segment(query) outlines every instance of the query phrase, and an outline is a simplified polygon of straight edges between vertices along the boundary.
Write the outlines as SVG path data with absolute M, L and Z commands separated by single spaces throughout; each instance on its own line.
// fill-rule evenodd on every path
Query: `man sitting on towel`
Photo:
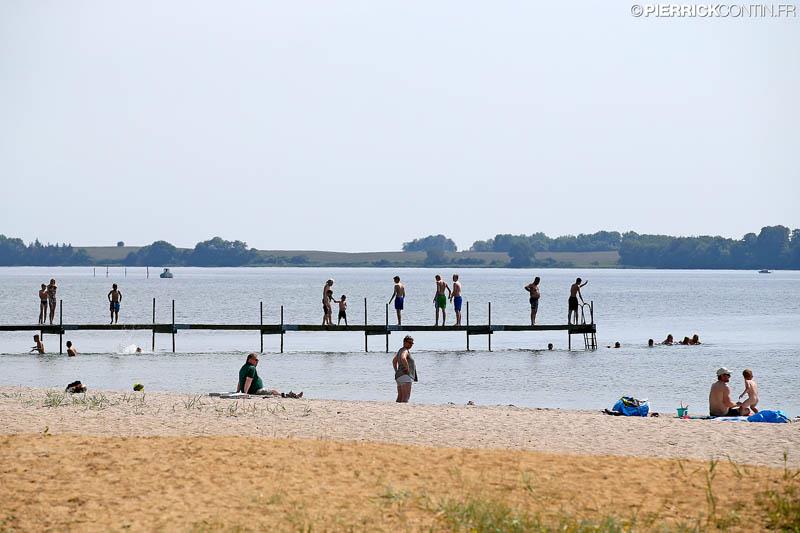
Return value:
M 258 354 L 254 353 L 250 353 L 247 357 L 246 363 L 242 367 L 239 372 L 239 379 L 236 392 L 241 392 L 253 395 L 277 396 L 293 398 L 302 398 L 303 392 L 296 394 L 290 391 L 289 393 L 280 393 L 279 391 L 271 389 L 264 389 L 262 380 L 258 375 L 256 368 L 259 360 Z
M 731 374 L 727 368 L 721 367 L 716 372 L 717 380 L 711 387 L 709 398 L 709 411 L 711 416 L 718 417 L 726 416 L 731 417 L 740 415 L 739 404 L 731 401 L 730 396 L 730 389 L 728 384 Z

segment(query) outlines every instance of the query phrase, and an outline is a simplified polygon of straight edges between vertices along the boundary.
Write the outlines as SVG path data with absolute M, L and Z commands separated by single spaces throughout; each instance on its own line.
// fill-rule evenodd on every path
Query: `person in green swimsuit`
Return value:
M 442 314 L 442 326 L 445 326 L 446 318 L 446 314 L 445 309 L 448 298 L 452 295 L 452 291 L 446 282 L 438 274 L 435 276 L 436 288 L 436 292 L 433 301 L 436 309 L 435 326 L 438 326 L 439 315 L 440 309 Z M 448 295 L 445 295 L 445 291 L 447 291 Z

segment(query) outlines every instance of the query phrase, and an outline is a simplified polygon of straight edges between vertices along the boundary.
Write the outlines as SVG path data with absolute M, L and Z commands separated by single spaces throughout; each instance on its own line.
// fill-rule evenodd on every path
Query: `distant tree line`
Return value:
M 62 265 L 67 266 L 90 265 L 91 260 L 84 250 L 76 250 L 69 244 L 42 244 L 37 240 L 27 245 L 20 238 L 10 238 L 0 234 L 0 266 L 41 266 Z
M 621 266 L 664 268 L 721 269 L 784 268 L 800 269 L 800 230 L 779 226 L 764 226 L 758 234 L 748 233 L 741 239 L 733 239 L 716 236 L 683 237 L 602 231 L 590 234 L 569 235 L 551 238 L 542 233 L 527 235 L 498 234 L 494 238 L 476 242 L 471 246 L 472 251 L 507 252 L 511 259 L 509 266 L 527 266 L 534 254 L 539 251 L 564 252 L 619 251 Z
M 551 238 L 542 233 L 527 235 L 498 234 L 494 238 L 473 243 L 471 251 L 508 253 L 509 263 L 494 258 L 489 266 L 530 267 L 564 267 L 570 264 L 549 259 L 536 260 L 536 252 L 584 252 L 617 251 L 620 257 L 619 266 L 654 268 L 722 269 L 800 269 L 800 229 L 793 230 L 781 225 L 763 227 L 758 234 L 749 233 L 739 240 L 715 236 L 682 237 L 602 231 L 591 234 L 569 235 Z M 242 241 L 230 241 L 216 237 L 197 243 L 193 249 L 180 249 L 161 239 L 141 248 L 115 263 L 132 266 L 183 266 L 224 267 L 280 264 L 301 266 L 309 263 L 308 257 L 301 255 L 286 257 L 262 255 Z M 69 244 L 43 244 L 37 240 L 27 245 L 20 239 L 0 235 L 0 266 L 71 266 L 114 263 L 106 260 L 97 263 L 83 249 L 75 249 Z M 424 264 L 428 266 L 456 265 L 471 266 L 488 264 L 483 258 L 453 256 L 458 249 L 452 239 L 440 234 L 412 240 L 403 244 L 403 251 L 426 252 Z M 373 266 L 392 266 L 388 261 L 376 261 Z

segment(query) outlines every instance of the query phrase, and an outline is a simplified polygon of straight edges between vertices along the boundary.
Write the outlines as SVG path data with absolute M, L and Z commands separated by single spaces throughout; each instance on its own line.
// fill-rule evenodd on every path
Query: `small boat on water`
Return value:
M 172 278 L 174 277 L 169 268 L 164 268 L 163 272 L 160 274 L 160 278 Z
M 758 271 L 758 273 L 763 274 L 770 274 L 771 272 L 770 270 L 766 269 L 762 269 Z

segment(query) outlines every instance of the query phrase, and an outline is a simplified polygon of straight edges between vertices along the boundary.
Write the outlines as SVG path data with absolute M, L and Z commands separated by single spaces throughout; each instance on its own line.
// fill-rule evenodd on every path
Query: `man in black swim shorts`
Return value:
M 568 301 L 568 324 L 572 324 L 573 312 L 576 325 L 578 322 L 578 297 L 580 297 L 581 303 L 584 303 L 580 288 L 588 284 L 588 280 L 582 283 L 581 278 L 577 278 L 575 283 L 572 284 L 570 288 L 570 295 Z

